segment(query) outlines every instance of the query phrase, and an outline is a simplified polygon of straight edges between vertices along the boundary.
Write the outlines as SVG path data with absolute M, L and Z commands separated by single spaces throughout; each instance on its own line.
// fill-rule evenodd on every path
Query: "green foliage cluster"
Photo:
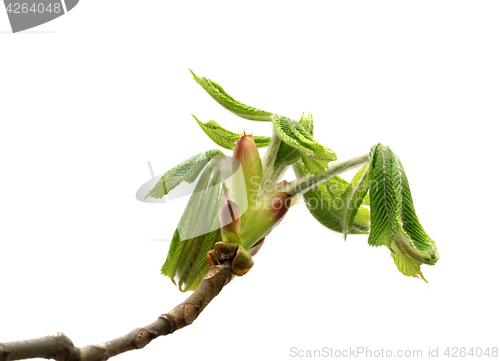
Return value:
M 377 143 L 370 151 L 368 164 L 363 165 L 350 182 L 336 176 L 326 180 L 303 194 L 306 206 L 315 219 L 327 228 L 343 234 L 346 239 L 348 234 L 368 234 L 368 244 L 372 246 L 387 246 L 399 271 L 405 275 L 424 278 L 420 269 L 421 264 L 434 265 L 439 257 L 435 243 L 425 232 L 416 215 L 407 178 L 400 159 L 389 147 Z M 219 150 L 211 150 L 192 157 L 165 173 L 147 196 L 162 198 L 183 181 L 192 183 L 200 176 L 194 192 L 175 231 L 166 262 L 162 268 L 162 273 L 171 278 L 181 291 L 195 290 L 209 268 L 205 255 L 222 239 L 217 216 L 226 188 L 219 171 L 210 165 L 213 159 L 224 154 Z M 210 79 L 198 77 L 192 72 L 196 82 L 222 106 L 237 115 L 249 120 L 272 122 L 274 129 L 273 137 L 257 136 L 253 138 L 258 148 L 268 146 L 274 150 L 271 166 L 272 179 L 276 181 L 286 168 L 292 166 L 298 178 L 313 174 L 324 173 L 331 161 L 336 161 L 336 154 L 313 139 L 314 125 L 312 115 L 302 116 L 299 121 L 248 106 L 234 99 L 221 86 Z M 239 135 L 224 128 L 212 119 L 204 123 L 193 116 L 199 126 L 220 147 L 231 150 L 235 148 Z M 192 233 L 198 227 L 206 227 L 208 222 L 209 226 L 204 234 Z M 199 215 L 203 215 L 204 224 L 200 225 Z

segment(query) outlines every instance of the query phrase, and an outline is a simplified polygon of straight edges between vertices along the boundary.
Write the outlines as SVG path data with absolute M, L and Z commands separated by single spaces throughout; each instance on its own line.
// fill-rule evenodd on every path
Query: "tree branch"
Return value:
M 154 322 L 147 326 L 136 329 L 123 336 L 107 342 L 79 348 L 73 345 L 72 341 L 62 333 L 30 340 L 5 343 L 0 343 L 0 361 L 8 361 L 35 358 L 44 358 L 65 361 L 101 361 L 128 351 L 145 347 L 151 341 L 159 336 L 168 335 L 192 323 L 209 303 L 217 296 L 224 286 L 228 284 L 233 274 L 231 270 L 231 259 L 220 265 L 212 266 L 198 288 L 183 302 L 167 313 L 162 315 Z

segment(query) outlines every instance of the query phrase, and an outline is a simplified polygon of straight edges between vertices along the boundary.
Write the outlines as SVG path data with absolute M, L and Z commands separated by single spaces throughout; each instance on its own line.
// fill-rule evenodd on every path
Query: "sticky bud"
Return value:
M 269 218 L 271 223 L 266 234 L 268 233 L 281 221 L 288 211 L 290 207 L 292 198 L 290 195 L 281 190 L 286 186 L 287 182 L 282 180 L 277 186 L 275 192 L 271 197 L 267 209 Z
M 254 262 L 249 253 L 244 249 L 242 245 L 233 243 L 223 242 L 217 242 L 214 246 L 215 253 L 220 261 L 221 262 L 232 259 L 231 268 L 232 272 L 237 276 L 242 276 L 246 274 L 253 266 Z
M 236 143 L 233 153 L 233 157 L 235 160 L 233 163 L 233 173 L 237 173 L 238 168 L 241 166 L 244 179 L 244 189 L 233 189 L 234 201 L 242 205 L 248 205 L 248 208 L 252 209 L 261 184 L 263 173 L 263 169 L 261 159 L 256 145 L 252 135 L 248 135 L 243 133 Z
M 236 254 L 238 246 L 237 244 L 225 242 L 216 242 L 214 245 L 214 249 L 220 262 L 234 258 Z
M 242 276 L 246 274 L 253 266 L 254 262 L 252 258 L 248 252 L 244 249 L 242 245 L 238 245 L 237 251 L 232 263 L 232 272 L 237 276 Z
M 273 196 L 269 204 L 269 211 L 271 216 L 273 220 L 273 225 L 269 228 L 271 229 L 277 225 L 282 219 L 288 211 L 290 207 L 291 201 L 291 196 L 285 192 L 277 191 Z
M 263 238 L 267 236 L 271 231 L 284 217 L 290 208 L 292 197 L 288 194 L 282 191 L 283 187 L 287 183 L 284 181 L 278 185 L 274 191 L 261 200 L 262 204 L 261 208 L 253 212 L 253 217 L 250 221 L 250 223 L 244 223 L 242 229 L 241 235 L 243 240 L 243 244 L 246 249 L 251 249 Z

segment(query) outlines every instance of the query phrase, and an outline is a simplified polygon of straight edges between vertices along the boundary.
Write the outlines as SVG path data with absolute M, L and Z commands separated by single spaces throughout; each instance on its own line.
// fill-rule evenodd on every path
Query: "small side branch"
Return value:
M 143 348 L 157 337 L 170 334 L 192 323 L 212 300 L 217 296 L 224 286 L 228 284 L 233 274 L 230 267 L 231 262 L 227 261 L 220 265 L 212 266 L 198 288 L 183 302 L 167 313 L 160 316 L 156 321 L 145 327 L 136 329 L 123 336 L 108 342 L 86 346 L 81 348 L 76 347 L 68 337 L 62 333 L 31 340 L 4 343 L 0 343 L 0 361 L 8 361 L 35 358 L 43 358 L 64 361 L 101 361 L 131 350 Z
M 336 162 L 325 171 L 325 173 L 317 174 L 310 174 L 291 182 L 282 190 L 291 195 L 302 194 L 315 187 L 327 180 L 347 171 L 361 166 L 369 162 L 369 153 L 364 154 L 342 162 Z

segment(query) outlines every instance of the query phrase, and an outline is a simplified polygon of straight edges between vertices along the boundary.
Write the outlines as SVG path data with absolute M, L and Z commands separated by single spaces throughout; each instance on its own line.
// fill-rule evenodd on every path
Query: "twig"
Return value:
M 79 348 L 73 345 L 72 341 L 62 333 L 30 340 L 5 343 L 0 343 L 0 361 L 7 361 L 34 358 L 44 358 L 65 361 L 101 361 L 131 350 L 144 348 L 151 341 L 159 336 L 168 335 L 192 323 L 209 303 L 217 296 L 224 286 L 228 284 L 233 274 L 231 270 L 231 259 L 220 265 L 212 266 L 199 286 L 190 297 L 167 313 L 160 316 L 156 321 L 145 327 L 136 329 L 123 336 L 107 342 Z

